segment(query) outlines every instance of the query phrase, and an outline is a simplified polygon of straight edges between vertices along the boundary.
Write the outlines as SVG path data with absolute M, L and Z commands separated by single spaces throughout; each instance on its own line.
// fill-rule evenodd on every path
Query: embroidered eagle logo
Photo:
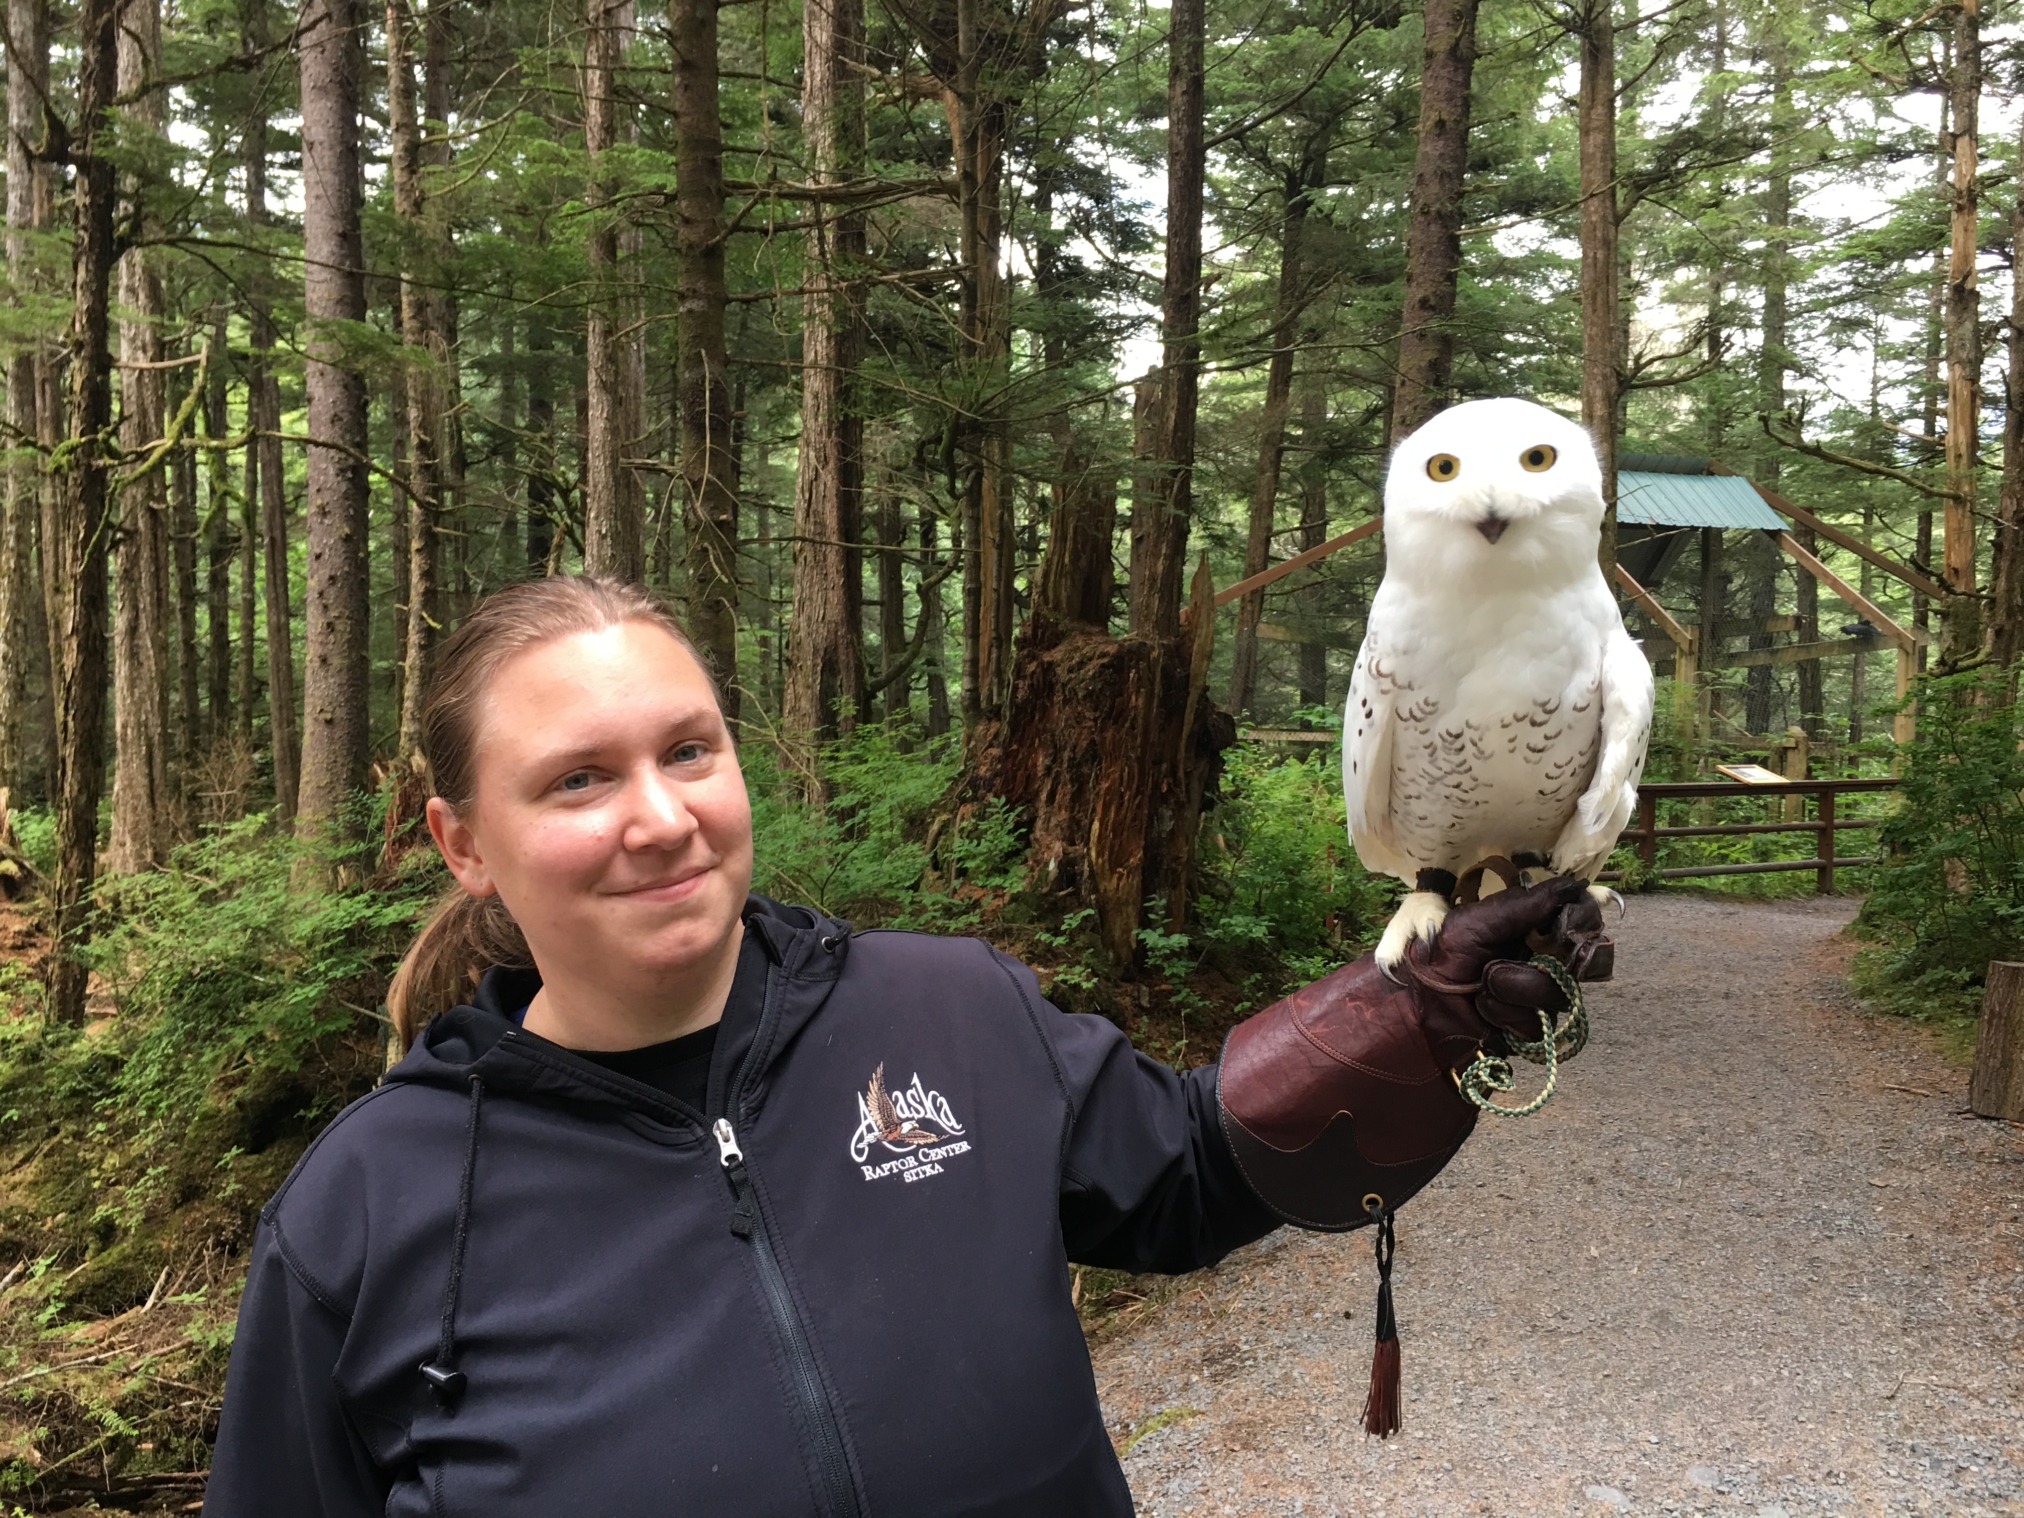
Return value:
M 867 1097 L 867 1105 L 871 1119 L 878 1129 L 877 1139 L 887 1144 L 924 1145 L 938 1142 L 945 1136 L 924 1129 L 913 1119 L 903 1118 L 883 1084 L 884 1066 L 882 1062 L 871 1075 Z

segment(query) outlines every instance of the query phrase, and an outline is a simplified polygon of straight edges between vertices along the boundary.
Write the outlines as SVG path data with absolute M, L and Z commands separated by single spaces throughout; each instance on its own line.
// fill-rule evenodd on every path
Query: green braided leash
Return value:
M 1512 1053 L 1546 1067 L 1546 1084 L 1536 1098 L 1520 1107 L 1504 1107 L 1492 1100 L 1493 1094 L 1512 1091 L 1516 1081 L 1509 1060 L 1483 1051 L 1455 1078 L 1463 1096 L 1483 1111 L 1509 1117 L 1531 1116 L 1541 1111 L 1555 1092 L 1559 1064 L 1578 1055 L 1587 1043 L 1589 1024 L 1581 989 L 1572 975 L 1558 959 L 1542 955 L 1531 958 L 1530 964 L 1551 976 L 1567 999 L 1568 1009 L 1557 1030 L 1550 1013 L 1540 1011 L 1542 1039 L 1531 1043 L 1506 1038 Z

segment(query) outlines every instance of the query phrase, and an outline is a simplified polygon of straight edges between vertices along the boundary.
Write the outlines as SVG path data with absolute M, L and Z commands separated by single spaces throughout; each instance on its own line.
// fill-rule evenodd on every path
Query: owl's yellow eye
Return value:
M 1542 472 L 1552 467 L 1557 459 L 1557 451 L 1552 445 L 1534 445 L 1522 453 L 1520 461 L 1523 468 L 1529 472 Z
M 1443 453 L 1434 456 L 1427 462 L 1426 471 L 1429 477 L 1437 481 L 1444 482 L 1450 481 L 1458 476 L 1460 465 L 1459 461 L 1455 456 Z

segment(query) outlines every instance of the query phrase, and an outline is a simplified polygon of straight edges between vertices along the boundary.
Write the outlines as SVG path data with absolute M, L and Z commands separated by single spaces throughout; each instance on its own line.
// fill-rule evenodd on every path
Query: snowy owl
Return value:
M 1376 959 L 1389 974 L 1416 938 L 1431 940 L 1445 916 L 1455 877 L 1494 855 L 1593 880 L 1632 814 L 1655 702 L 1650 667 L 1627 631 L 1597 562 L 1603 504 L 1599 463 L 1584 429 L 1535 403 L 1504 397 L 1466 403 L 1440 413 L 1396 447 L 1383 497 L 1387 561 L 1351 681 L 1344 726 L 1343 767 L 1350 839 L 1367 869 L 1397 876 L 1413 887 L 1382 936 Z

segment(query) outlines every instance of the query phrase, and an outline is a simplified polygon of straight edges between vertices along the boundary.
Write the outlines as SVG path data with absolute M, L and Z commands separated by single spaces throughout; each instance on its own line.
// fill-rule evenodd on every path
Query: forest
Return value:
M 1108 1014 L 1174 1064 L 1212 1058 L 1221 1027 L 1370 941 L 1395 888 L 1357 869 L 1332 772 L 1347 676 L 1383 561 L 1376 521 L 1392 443 L 1456 400 L 1522 394 L 1581 420 L 1605 474 L 1695 459 L 1804 507 L 1790 538 L 1918 642 L 1895 688 L 1883 643 L 1762 533 L 1710 537 L 1625 605 L 1656 658 L 1669 625 L 1699 628 L 1699 668 L 1665 667 L 1650 776 L 1686 780 L 1804 733 L 1820 773 L 1906 776 L 1871 898 L 1875 985 L 1956 1007 L 2024 919 L 2013 672 L 2024 638 L 2024 122 L 2016 16 L 1976 1 L 1765 4 L 1765 0 L 804 0 L 588 0 L 581 10 L 512 0 L 6 0 L 5 475 L 0 542 L 0 1150 L 0 1484 L 33 1507 L 85 1488 L 131 1507 L 185 1498 L 202 1475 L 251 1216 L 312 1133 L 382 1067 L 386 977 L 440 877 L 420 825 L 419 702 L 435 646 L 490 589 L 577 569 L 643 581 L 674 604 L 720 676 L 755 800 L 761 889 L 881 922 L 986 933 L 1033 962 L 1063 1006 Z

